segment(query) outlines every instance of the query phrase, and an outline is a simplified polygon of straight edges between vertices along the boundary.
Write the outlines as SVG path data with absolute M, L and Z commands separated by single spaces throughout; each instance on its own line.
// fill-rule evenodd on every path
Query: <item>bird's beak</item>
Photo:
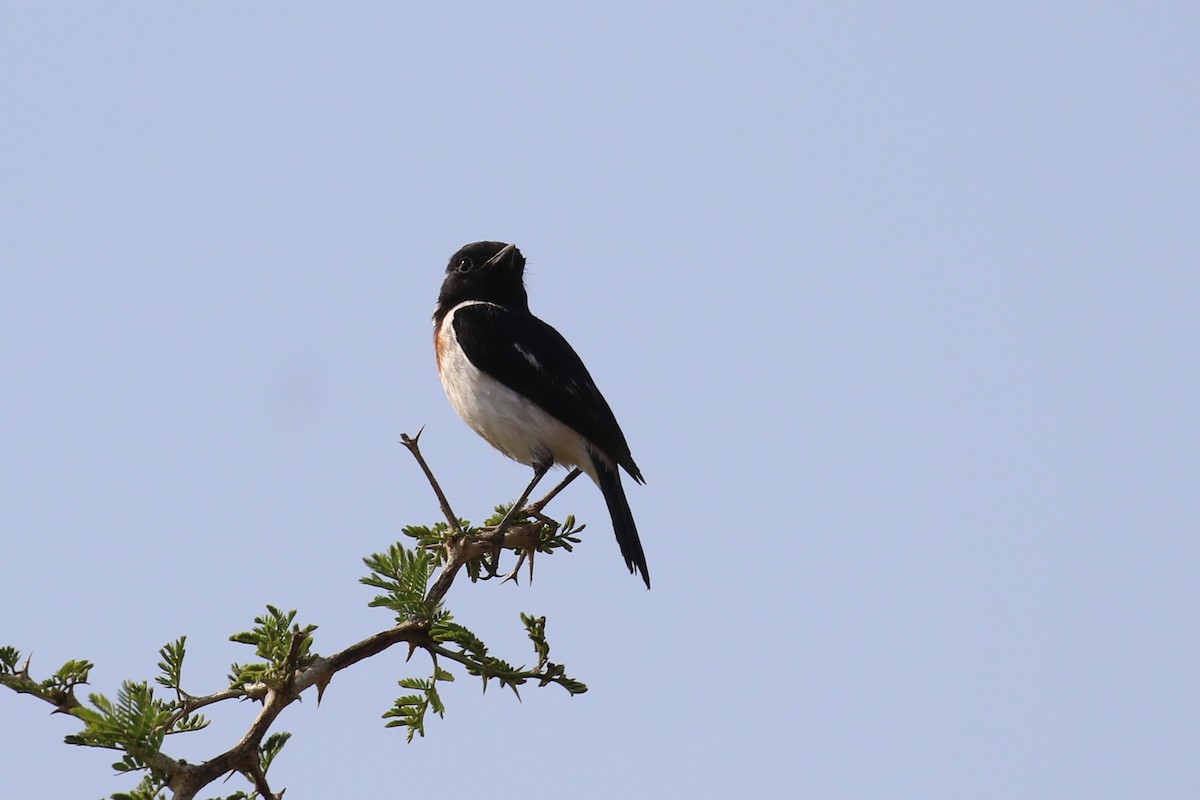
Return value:
M 516 250 L 516 244 L 508 244 L 484 264 L 485 267 L 500 264 Z

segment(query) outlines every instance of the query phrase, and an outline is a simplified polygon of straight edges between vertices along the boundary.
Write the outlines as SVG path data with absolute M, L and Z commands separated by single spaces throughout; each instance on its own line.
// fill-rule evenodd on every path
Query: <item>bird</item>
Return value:
M 557 330 L 531 313 L 524 283 L 525 258 L 515 244 L 481 240 L 461 247 L 449 260 L 433 316 L 437 369 L 446 394 L 457 415 L 481 437 L 507 457 L 533 468 L 534 477 L 513 509 L 518 511 L 531 492 L 552 466 L 574 467 L 591 477 L 606 501 L 620 552 L 631 574 L 640 575 L 649 590 L 650 580 L 645 554 L 621 480 L 620 469 L 640 485 L 645 482 L 613 412 L 576 351 Z

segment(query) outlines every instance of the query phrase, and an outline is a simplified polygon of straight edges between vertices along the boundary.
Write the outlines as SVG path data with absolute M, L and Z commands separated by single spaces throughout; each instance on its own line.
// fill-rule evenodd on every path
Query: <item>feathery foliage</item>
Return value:
M 0 646 L 0 683 L 17 693 L 31 695 L 76 718 L 83 728 L 65 738 L 69 744 L 117 751 L 120 755 L 112 767 L 121 774 L 140 774 L 140 781 L 133 789 L 111 795 L 114 800 L 190 800 L 203 788 L 230 773 L 241 773 L 251 785 L 223 800 L 276 800 L 283 794 L 272 792 L 266 777 L 292 734 L 272 729 L 280 712 L 315 686 L 319 699 L 335 673 L 400 643 L 428 652 L 432 662 L 430 675 L 398 679 L 405 692 L 383 715 L 386 727 L 405 729 L 408 741 L 425 736 L 430 712 L 443 719 L 446 709 L 438 685 L 454 681 L 453 665 L 481 681 L 484 692 L 492 682 L 519 695 L 520 686 L 557 684 L 573 696 L 588 691 L 585 684 L 567 676 L 564 667 L 551 661 L 545 617 L 521 613 L 521 621 L 534 650 L 534 666 L 517 666 L 495 655 L 478 635 L 454 619 L 442 602 L 461 567 L 473 582 L 500 576 L 482 569 L 483 560 L 502 536 L 504 546 L 519 553 L 518 569 L 527 559 L 531 570 L 535 553 L 571 552 L 583 529 L 570 515 L 562 525 L 540 513 L 546 499 L 522 509 L 502 531 L 497 529 L 510 507 L 500 505 L 480 529 L 453 517 L 437 483 L 420 456 L 416 441 L 406 436 L 402 440 L 421 464 L 441 503 L 446 521 L 402 529 L 412 548 L 398 542 L 363 559 L 369 573 L 359 581 L 379 591 L 367 605 L 392 611 L 395 626 L 324 657 L 313 648 L 316 625 L 296 623 L 297 611 L 268 605 L 249 630 L 231 635 L 230 640 L 253 647 L 253 660 L 230 665 L 227 686 L 204 696 L 186 691 L 183 669 L 187 653 L 188 638 L 183 635 L 160 648 L 155 681 L 125 680 L 112 698 L 94 691 L 82 703 L 76 696 L 77 687 L 87 684 L 92 662 L 70 660 L 41 681 L 31 676 L 29 659 L 12 646 Z M 232 700 L 251 701 L 262 706 L 249 731 L 233 747 L 195 765 L 164 753 L 166 737 L 198 732 L 210 724 L 200 710 Z

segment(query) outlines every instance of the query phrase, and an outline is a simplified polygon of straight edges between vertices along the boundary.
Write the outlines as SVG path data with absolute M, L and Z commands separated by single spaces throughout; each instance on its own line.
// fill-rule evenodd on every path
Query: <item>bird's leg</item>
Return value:
M 559 524 L 541 512 L 547 504 L 581 474 L 581 469 L 573 468 L 557 486 L 541 499 L 527 506 L 525 513 L 530 517 L 537 520 L 542 526 L 551 525 L 557 528 Z M 515 582 L 521 567 L 527 558 L 529 563 L 529 577 L 531 584 L 533 578 L 534 558 L 538 548 L 536 544 L 522 551 L 516 566 L 504 579 L 502 584 L 511 580 Z
M 498 575 L 498 562 L 503 543 L 504 534 L 511 524 L 513 519 L 520 514 L 526 501 L 531 493 L 553 464 L 552 461 L 534 463 L 534 476 L 518 499 L 512 506 L 498 525 L 490 535 L 493 541 L 493 557 L 490 569 L 492 575 Z
M 529 514 L 539 514 L 547 504 L 581 474 L 580 468 L 573 468 L 555 488 L 545 496 L 528 507 Z

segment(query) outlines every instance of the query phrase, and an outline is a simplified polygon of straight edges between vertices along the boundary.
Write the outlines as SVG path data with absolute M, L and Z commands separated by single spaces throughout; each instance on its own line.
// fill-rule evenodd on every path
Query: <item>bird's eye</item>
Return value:
M 473 261 L 468 257 L 462 257 L 456 265 L 456 270 L 460 273 L 465 273 L 470 271 L 474 265 Z

